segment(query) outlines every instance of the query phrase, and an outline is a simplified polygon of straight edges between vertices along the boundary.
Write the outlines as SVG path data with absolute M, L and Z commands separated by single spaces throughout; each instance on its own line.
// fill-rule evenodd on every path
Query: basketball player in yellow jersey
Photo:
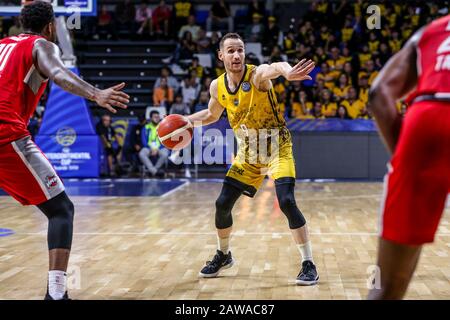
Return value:
M 318 281 L 319 277 L 313 261 L 311 245 L 305 219 L 296 204 L 294 195 L 295 173 L 291 137 L 277 103 L 271 80 L 283 76 L 290 81 L 311 79 L 308 75 L 314 68 L 314 62 L 303 60 L 293 67 L 284 62 L 256 66 L 244 64 L 245 54 L 243 41 L 238 34 L 228 33 L 221 39 L 218 58 L 224 62 L 226 72 L 211 83 L 210 90 L 211 97 L 208 108 L 187 117 L 193 126 L 201 126 L 216 122 L 220 117 L 224 109 L 227 109 L 228 119 L 238 141 L 238 153 L 225 178 L 221 193 L 216 201 L 215 221 L 218 238 L 218 250 L 213 259 L 200 271 L 199 276 L 207 278 L 216 277 L 220 270 L 231 267 L 234 262 L 229 247 L 233 221 L 231 211 L 236 201 L 243 194 L 252 198 L 268 173 L 275 180 L 276 192 L 280 207 L 287 218 L 293 237 L 302 256 L 302 266 L 295 282 L 300 285 L 315 285 Z M 261 144 L 261 135 L 266 143 Z M 258 143 L 252 143 L 257 139 Z

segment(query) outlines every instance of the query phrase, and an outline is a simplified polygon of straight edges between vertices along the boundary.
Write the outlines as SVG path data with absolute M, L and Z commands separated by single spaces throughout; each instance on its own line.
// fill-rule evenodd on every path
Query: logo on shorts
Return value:
M 230 172 L 235 172 L 236 174 L 243 175 L 244 173 L 244 169 L 240 168 L 237 168 L 232 166 L 230 169 Z
M 251 89 L 251 84 L 248 82 L 246 81 L 242 83 L 242 90 L 245 92 L 249 92 Z
M 58 130 L 56 134 L 56 139 L 59 144 L 64 147 L 68 147 L 75 143 L 77 137 L 76 132 L 73 128 L 69 127 L 63 127 L 59 129 Z
M 51 175 L 53 176 L 47 176 L 45 182 L 47 189 L 51 189 L 57 186 L 58 182 L 58 179 L 56 175 Z

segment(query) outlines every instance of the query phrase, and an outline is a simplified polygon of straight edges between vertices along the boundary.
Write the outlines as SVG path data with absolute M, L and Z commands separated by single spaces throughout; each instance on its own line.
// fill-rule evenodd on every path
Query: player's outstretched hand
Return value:
M 289 81 L 294 81 L 309 80 L 313 79 L 308 75 L 315 67 L 315 65 L 314 61 L 310 60 L 302 59 L 301 61 L 294 66 L 288 74 L 286 78 Z
M 125 83 L 121 83 L 106 89 L 97 91 L 95 98 L 95 102 L 100 106 L 108 110 L 113 113 L 117 113 L 115 107 L 119 108 L 126 109 L 129 102 L 129 95 L 120 90 L 124 88 Z

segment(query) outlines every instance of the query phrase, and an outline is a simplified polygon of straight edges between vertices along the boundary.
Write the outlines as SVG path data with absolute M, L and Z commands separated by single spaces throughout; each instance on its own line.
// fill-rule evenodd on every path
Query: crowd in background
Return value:
M 380 29 L 369 30 L 366 25 L 368 1 L 333 1 L 315 0 L 301 19 L 293 19 L 289 27 L 284 28 L 272 11 L 266 10 L 264 1 L 250 1 L 245 14 L 238 17 L 231 14 L 230 5 L 226 0 L 217 1 L 212 5 L 208 16 L 202 23 L 198 23 L 195 6 L 189 1 L 176 1 L 169 4 L 163 1 L 151 6 L 145 1 L 136 6 L 129 0 L 118 3 L 114 12 L 108 12 L 106 6 L 102 6 L 94 29 L 87 28 L 87 34 L 99 39 L 99 29 L 106 30 L 105 38 L 117 38 L 119 30 L 129 29 L 129 34 L 135 37 L 176 40 L 177 44 L 174 54 L 161 61 L 168 66 L 161 71 L 161 76 L 155 84 L 153 92 L 153 105 L 166 106 L 168 113 L 188 114 L 206 108 L 209 95 L 208 89 L 211 81 L 225 71 L 223 64 L 216 56 L 221 35 L 230 31 L 238 31 L 247 42 L 258 42 L 262 44 L 261 55 L 248 51 L 246 62 L 255 64 L 287 61 L 294 64 L 303 58 L 313 59 L 317 66 L 312 75 L 313 81 L 287 83 L 282 77 L 274 81 L 277 99 L 286 117 L 304 119 L 329 118 L 353 119 L 360 118 L 366 119 L 371 117 L 366 108 L 369 88 L 379 71 L 389 58 L 400 49 L 406 40 L 423 25 L 440 16 L 448 13 L 449 3 L 445 1 L 438 3 L 419 1 L 402 2 L 398 1 L 377 1 L 381 13 Z M 211 55 L 213 64 L 211 68 L 203 67 L 195 57 L 197 53 Z M 179 65 L 185 72 L 181 79 L 172 75 L 170 66 Z M 398 112 L 405 112 L 405 105 L 398 102 Z M 237 29 L 237 22 L 241 22 L 241 29 Z

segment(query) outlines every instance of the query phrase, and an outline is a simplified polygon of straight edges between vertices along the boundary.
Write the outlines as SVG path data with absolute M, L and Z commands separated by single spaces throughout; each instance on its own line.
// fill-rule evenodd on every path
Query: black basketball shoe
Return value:
M 207 261 L 205 267 L 200 271 L 199 276 L 200 277 L 207 278 L 211 278 L 216 277 L 221 269 L 227 269 L 233 266 L 234 262 L 231 252 L 225 255 L 222 251 L 218 250 L 212 261 Z
M 54 300 L 51 296 L 51 294 L 50 296 L 47 290 L 44 300 Z M 67 290 L 61 300 L 71 300 L 68 296 Z
M 316 267 L 312 261 L 307 260 L 302 263 L 302 269 L 301 269 L 299 274 L 296 279 L 296 284 L 299 285 L 306 286 L 318 284 L 319 276 L 317 272 Z

